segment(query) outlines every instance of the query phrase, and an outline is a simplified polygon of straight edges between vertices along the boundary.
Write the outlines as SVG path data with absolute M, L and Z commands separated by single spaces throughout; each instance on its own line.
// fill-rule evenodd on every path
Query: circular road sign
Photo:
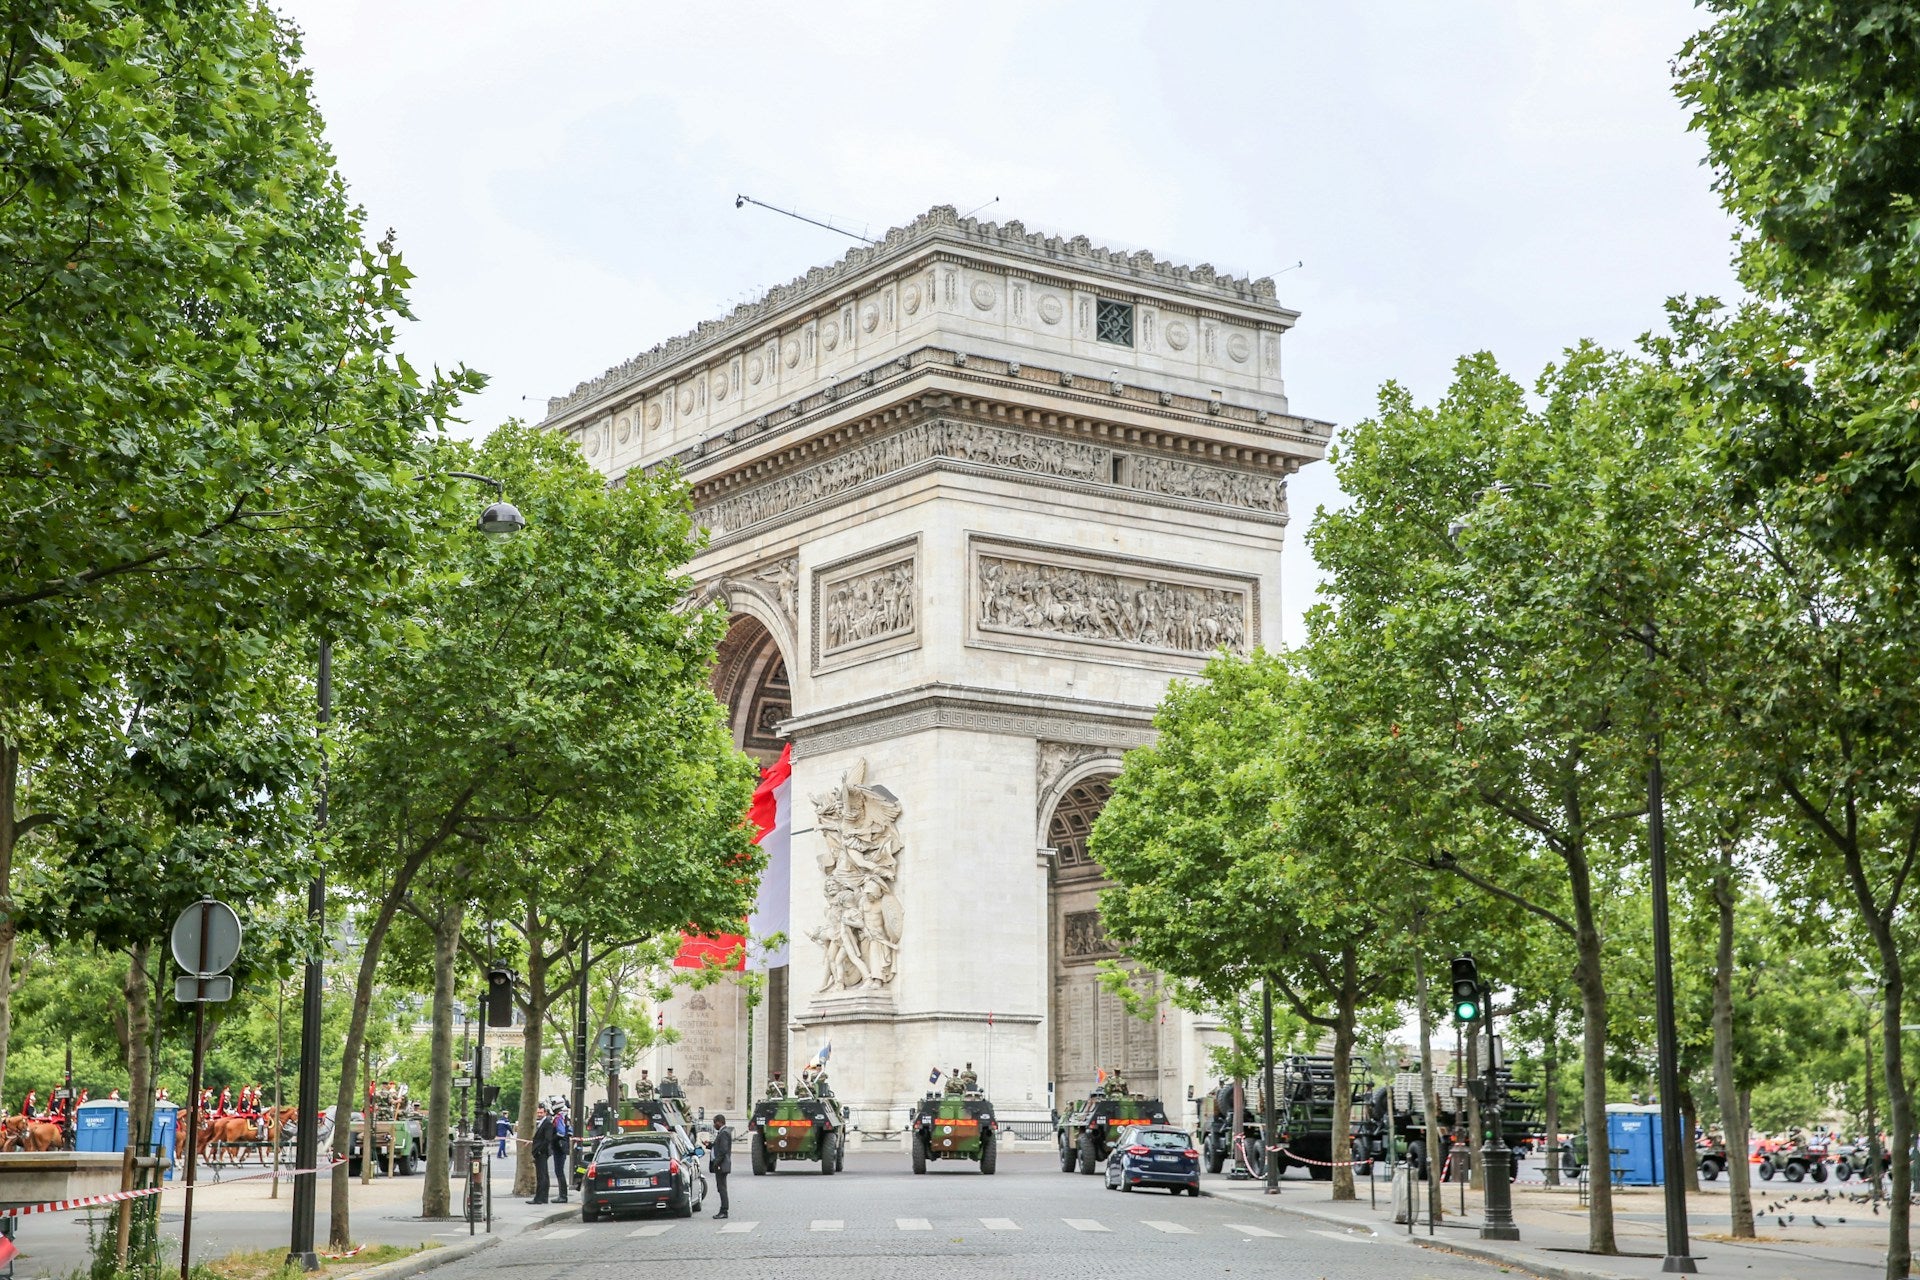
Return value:
M 173 924 L 170 941 L 172 954 L 178 965 L 189 974 L 217 974 L 229 967 L 236 958 L 241 944 L 242 931 L 238 915 L 226 904 L 210 898 L 204 898 L 183 911 Z M 201 959 L 204 935 L 204 965 Z
M 598 1046 L 603 1054 L 615 1054 L 623 1052 L 628 1042 L 627 1032 L 617 1026 L 608 1026 L 602 1030 L 598 1037 Z

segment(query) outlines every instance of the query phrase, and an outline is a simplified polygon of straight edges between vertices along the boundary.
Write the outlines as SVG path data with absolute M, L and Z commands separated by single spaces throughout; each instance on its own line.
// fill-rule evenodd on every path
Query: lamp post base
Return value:
M 1694 1258 L 1689 1255 L 1669 1255 L 1663 1260 L 1662 1273 L 1694 1274 L 1698 1272 Z
M 1500 1224 L 1486 1223 L 1479 1228 L 1479 1238 L 1485 1240 L 1518 1242 L 1521 1238 L 1519 1228 L 1512 1223 Z
M 288 1265 L 296 1265 L 304 1271 L 312 1272 L 320 1269 L 320 1261 L 316 1253 L 311 1251 L 306 1253 L 290 1252 L 285 1260 Z

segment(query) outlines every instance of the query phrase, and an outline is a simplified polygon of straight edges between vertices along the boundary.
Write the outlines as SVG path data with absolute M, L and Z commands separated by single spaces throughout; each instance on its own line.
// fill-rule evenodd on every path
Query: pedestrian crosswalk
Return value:
M 1063 1228 L 1082 1233 L 1107 1233 L 1143 1230 L 1166 1236 L 1190 1236 L 1230 1232 L 1246 1240 L 1287 1239 L 1289 1233 L 1250 1223 L 1185 1222 L 1165 1219 L 1144 1219 L 1112 1222 L 1087 1218 L 1046 1218 L 1024 1222 L 1004 1217 L 957 1218 L 936 1220 L 923 1217 L 901 1217 L 867 1223 L 842 1219 L 814 1219 L 765 1225 L 765 1232 L 803 1230 L 809 1232 L 945 1232 L 962 1233 L 974 1229 L 992 1232 L 1047 1231 Z M 704 1233 L 715 1228 L 700 1222 L 682 1223 L 662 1221 L 643 1224 L 624 1233 L 629 1239 L 651 1239 L 679 1230 L 681 1234 Z M 1355 1245 L 1382 1244 L 1382 1238 L 1370 1232 L 1304 1228 L 1310 1234 Z M 752 1235 L 764 1228 L 761 1220 L 724 1220 L 715 1225 L 719 1234 Z M 543 1231 L 542 1238 L 554 1240 L 574 1237 L 595 1229 L 587 1226 L 571 1226 Z

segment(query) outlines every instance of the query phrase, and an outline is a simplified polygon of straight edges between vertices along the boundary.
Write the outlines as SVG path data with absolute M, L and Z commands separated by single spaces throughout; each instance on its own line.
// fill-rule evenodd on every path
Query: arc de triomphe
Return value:
M 791 967 L 774 972 L 754 1037 L 754 1080 L 832 1040 L 834 1084 L 868 1130 L 892 1127 L 936 1067 L 972 1062 L 1007 1118 L 1086 1094 L 1098 1068 L 1115 1066 L 1174 1105 L 1204 1083 L 1210 1024 L 1162 1001 L 1154 1018 L 1133 1017 L 1095 982 L 1097 962 L 1114 954 L 1098 924 L 1099 871 L 1086 840 L 1125 750 L 1151 740 L 1151 714 L 1170 679 L 1196 672 L 1209 652 L 1279 643 L 1277 596 L 1289 474 L 1324 453 L 1329 425 L 1290 414 L 1282 380 L 1281 340 L 1298 315 L 1276 302 L 1274 285 L 969 218 L 943 206 L 748 305 L 657 347 L 550 402 L 547 427 L 569 433 L 608 477 L 673 463 L 688 477 L 711 543 L 690 568 L 703 594 L 724 600 L 732 618 L 714 680 L 743 748 L 767 761 L 794 743 Z M 689 1054 L 708 1054 L 693 1093 L 708 1106 L 740 1107 L 746 1037 L 734 1001 L 707 998 Z

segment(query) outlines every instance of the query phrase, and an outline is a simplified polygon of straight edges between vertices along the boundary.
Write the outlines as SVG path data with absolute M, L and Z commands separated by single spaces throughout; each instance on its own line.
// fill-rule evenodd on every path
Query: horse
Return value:
M 33 1152 L 46 1152 L 61 1148 L 64 1136 L 61 1126 L 50 1122 L 34 1120 L 24 1115 L 14 1115 L 0 1122 L 0 1149 Z

